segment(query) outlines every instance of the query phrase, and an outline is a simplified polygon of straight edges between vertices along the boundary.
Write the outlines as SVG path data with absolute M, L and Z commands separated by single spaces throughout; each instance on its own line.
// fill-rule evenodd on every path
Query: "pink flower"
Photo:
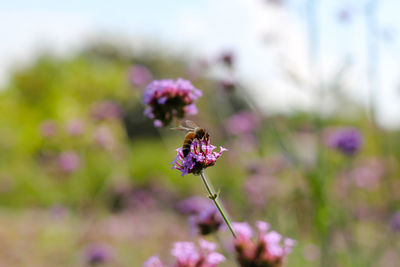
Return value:
M 183 152 L 181 147 L 177 149 L 177 155 L 172 164 L 173 164 L 172 169 L 176 169 L 182 172 L 182 176 L 191 173 L 199 175 L 203 169 L 215 165 L 216 160 L 221 156 L 223 152 L 228 150 L 220 146 L 220 152 L 212 152 L 216 147 L 210 144 L 209 140 L 199 140 L 195 139 L 192 143 L 188 156 L 184 156 Z
M 68 121 L 66 125 L 66 131 L 69 135 L 74 136 L 76 136 L 82 134 L 85 128 L 85 122 L 79 119 L 74 119 L 69 121 Z
M 55 135 L 57 131 L 57 127 L 54 121 L 50 120 L 45 120 L 47 121 L 43 121 L 40 125 L 40 131 L 43 137 L 51 137 Z
M 154 121 L 156 127 L 168 126 L 174 118 L 182 118 L 186 115 L 193 115 L 197 113 L 197 109 L 195 105 L 195 101 L 202 96 L 202 91 L 194 87 L 190 81 L 182 79 L 173 80 L 168 79 L 164 80 L 156 80 L 152 82 L 147 86 L 143 96 L 143 103 L 147 105 L 144 114 Z
M 97 120 L 108 120 L 122 117 L 123 113 L 122 109 L 117 102 L 109 100 L 104 101 L 100 102 L 94 104 L 92 108 L 92 117 Z
M 240 111 L 226 120 L 225 123 L 225 127 L 227 131 L 231 134 L 236 135 L 240 135 L 252 133 L 259 128 L 260 124 L 260 121 L 258 117 L 253 112 L 249 111 Z
M 129 76 L 131 84 L 134 86 L 144 87 L 145 86 L 151 81 L 152 77 L 152 75 L 148 68 L 142 65 L 135 65 L 129 69 Z
M 216 244 L 211 242 L 206 241 L 201 239 L 199 242 L 199 248 L 192 242 L 176 242 L 173 247 L 171 253 L 176 259 L 176 263 L 172 266 L 177 267 L 214 267 L 225 260 L 225 257 L 221 254 L 215 251 L 216 249 Z M 160 260 L 155 256 L 151 256 L 143 265 L 143 267 L 161 267 L 163 266 Z
M 143 263 L 143 267 L 163 267 L 163 265 L 159 258 L 157 257 L 159 256 L 153 256 L 151 257 Z
M 210 203 L 209 204 L 209 205 L 197 213 L 190 216 L 189 219 L 189 225 L 191 226 L 193 234 L 194 233 L 198 233 L 202 235 L 207 235 L 211 233 L 217 232 L 223 224 L 223 220 L 220 214 L 216 208 L 215 207 L 215 206 Z
M 79 168 L 80 163 L 80 159 L 78 155 L 74 152 L 68 151 L 70 152 L 64 152 L 59 156 L 58 161 L 60 169 L 65 172 L 68 173 L 74 172 L 75 170 Z
M 94 140 L 98 146 L 106 150 L 111 150 L 115 145 L 115 139 L 111 129 L 105 126 L 99 126 L 95 131 L 93 136 Z
M 242 267 L 260 267 L 267 266 L 276 267 L 281 266 L 286 257 L 291 251 L 296 242 L 294 240 L 287 238 L 283 238 L 280 234 L 275 231 L 268 231 L 270 227 L 268 223 L 261 221 L 256 223 L 258 234 L 255 240 L 253 238 L 253 232 L 248 223 L 234 223 L 233 226 L 237 234 L 237 237 L 234 242 L 236 257 Z

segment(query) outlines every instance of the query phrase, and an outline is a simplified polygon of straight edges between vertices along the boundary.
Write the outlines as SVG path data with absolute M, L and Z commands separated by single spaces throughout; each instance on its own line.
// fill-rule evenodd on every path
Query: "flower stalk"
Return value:
M 219 193 L 215 193 L 215 192 L 212 186 L 206 177 L 204 171 L 201 171 L 200 175 L 204 185 L 207 191 L 208 195 L 209 198 L 213 201 L 220 213 L 228 227 L 232 234 L 235 239 L 237 237 L 235 232 L 233 229 L 232 225 L 228 216 L 222 205 L 218 200 Z

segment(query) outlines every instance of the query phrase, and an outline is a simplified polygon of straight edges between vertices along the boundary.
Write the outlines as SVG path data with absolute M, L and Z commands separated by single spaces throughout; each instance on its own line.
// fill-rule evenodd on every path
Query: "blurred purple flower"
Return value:
M 75 152 L 69 151 L 68 152 L 64 152 L 58 156 L 58 163 L 61 170 L 67 173 L 70 173 L 75 171 L 80 165 L 80 158 Z
M 265 222 L 260 221 L 257 222 L 258 234 L 255 242 L 252 238 L 253 236 L 253 232 L 249 224 L 245 223 L 234 223 L 233 226 L 237 234 L 237 238 L 234 241 L 234 245 L 237 259 L 241 267 L 260 267 L 264 266 L 273 267 L 283 266 L 282 265 L 287 255 L 292 252 L 292 248 L 297 242 L 289 238 L 285 238 L 283 239 L 281 235 L 275 231 L 268 231 L 269 227 L 269 224 Z
M 190 65 L 188 67 L 186 70 L 186 75 L 191 79 L 196 79 L 200 77 L 205 71 L 208 68 L 209 64 L 210 63 L 205 60 L 198 60 L 196 61 Z
M 266 175 L 262 175 L 256 174 L 248 177 L 244 184 L 244 189 L 245 195 L 249 200 L 253 204 L 259 207 L 264 207 L 267 203 L 268 199 L 276 193 L 276 178 Z
M 219 82 L 219 85 L 221 89 L 228 92 L 232 92 L 235 88 L 235 82 L 231 79 L 224 79 Z
M 390 225 L 393 230 L 397 232 L 400 232 L 400 211 L 397 211 L 392 217 L 390 221 Z
M 143 87 L 147 85 L 152 79 L 152 75 L 148 68 L 142 65 L 137 64 L 137 65 L 132 66 L 129 70 L 129 75 L 130 81 L 133 86 Z
M 52 218 L 57 219 L 57 220 L 63 218 L 67 216 L 69 212 L 67 208 L 65 206 L 61 205 L 52 205 L 54 206 L 50 207 L 49 212 Z
M 92 117 L 97 120 L 102 120 L 113 119 L 122 117 L 123 113 L 122 109 L 117 102 L 109 100 L 104 101 L 95 103 L 92 107 Z
M 47 121 L 43 121 L 40 125 L 40 132 L 44 138 L 45 136 L 46 138 L 51 137 L 55 135 L 57 131 L 57 127 L 54 121 L 52 120 L 45 120 Z
M 103 244 L 89 244 L 85 249 L 84 254 L 85 262 L 88 264 L 93 266 L 109 262 L 112 258 L 114 253 L 112 249 L 112 248 L 107 245 Z
M 209 206 L 209 200 L 203 197 L 190 197 L 180 201 L 177 205 L 177 210 L 183 214 L 196 214 L 203 210 L 207 207 Z
M 328 141 L 328 145 L 340 151 L 344 154 L 350 156 L 351 156 L 357 153 L 360 149 L 362 145 L 363 141 L 363 139 L 361 133 L 355 128 L 341 128 L 333 132 Z
M 197 233 L 201 235 L 207 235 L 211 233 L 217 232 L 223 224 L 223 220 L 220 214 L 216 208 L 215 207 L 215 206 L 210 203 L 209 203 L 208 207 L 202 210 L 197 213 L 190 216 L 189 219 L 189 224 L 193 233 L 195 234 Z
M 339 21 L 345 23 L 349 22 L 352 18 L 352 16 L 354 12 L 352 8 L 350 7 L 342 7 L 338 12 L 338 17 Z
M 351 173 L 351 177 L 352 177 L 355 184 L 357 186 L 361 188 L 368 188 L 370 189 L 376 186 L 385 173 L 385 168 L 382 162 L 381 162 L 377 159 L 370 159 L 365 163 L 356 167 Z
M 229 50 L 222 51 L 218 58 L 218 60 L 225 64 L 225 65 L 229 67 L 233 67 L 233 65 L 235 61 L 235 56 L 234 52 Z
M 252 133 L 259 128 L 260 124 L 260 121 L 258 117 L 253 112 L 249 111 L 240 111 L 226 120 L 225 123 L 225 128 L 228 132 L 232 134 L 237 135 Z
M 197 110 L 195 102 L 198 98 L 202 96 L 202 91 L 194 87 L 190 81 L 182 79 L 178 79 L 175 81 L 170 79 L 166 80 L 155 80 L 147 86 L 143 96 L 143 103 L 147 106 L 145 110 L 145 115 L 154 120 L 155 127 L 160 127 L 168 125 L 174 118 L 182 118 L 186 115 L 193 115 L 197 114 Z
M 93 135 L 94 140 L 99 147 L 107 150 L 111 150 L 114 146 L 115 144 L 115 140 L 114 136 L 112 132 L 109 127 L 103 126 L 99 126 L 101 127 L 96 128 Z
M 66 125 L 66 131 L 69 135 L 73 136 L 77 136 L 82 134 L 85 129 L 85 123 L 83 120 L 79 119 L 75 119 L 68 121 Z
M 225 260 L 225 257 L 221 254 L 215 251 L 216 249 L 216 244 L 209 242 L 205 240 L 201 239 L 199 242 L 199 248 L 192 242 L 176 242 L 172 250 L 171 249 L 171 253 L 176 259 L 176 263 L 172 266 L 177 267 L 214 267 Z M 144 263 L 143 267 L 161 267 L 163 266 L 157 256 L 153 256 Z
M 172 163 L 173 165 L 171 169 L 176 169 L 182 172 L 182 176 L 191 173 L 199 175 L 203 169 L 215 165 L 216 160 L 221 156 L 223 152 L 228 150 L 220 146 L 220 152 L 213 152 L 215 146 L 211 145 L 208 140 L 198 140 L 196 139 L 192 142 L 189 154 L 185 157 L 182 150 L 182 147 L 176 149 L 177 153 L 176 157 Z
M 159 258 L 156 255 L 151 257 L 143 263 L 143 267 L 163 267 L 163 265 Z

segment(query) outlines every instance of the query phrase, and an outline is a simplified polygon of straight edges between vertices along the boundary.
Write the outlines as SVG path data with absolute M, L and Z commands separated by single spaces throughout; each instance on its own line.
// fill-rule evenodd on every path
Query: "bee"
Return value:
M 209 140 L 209 136 L 208 132 L 204 129 L 198 126 L 193 122 L 189 120 L 186 120 L 186 126 L 188 127 L 180 126 L 175 128 L 171 128 L 174 130 L 178 130 L 187 131 L 187 133 L 184 139 L 183 145 L 182 148 L 182 152 L 185 158 L 188 154 L 189 154 L 192 142 L 196 139 L 199 140 L 204 140 L 208 141 Z

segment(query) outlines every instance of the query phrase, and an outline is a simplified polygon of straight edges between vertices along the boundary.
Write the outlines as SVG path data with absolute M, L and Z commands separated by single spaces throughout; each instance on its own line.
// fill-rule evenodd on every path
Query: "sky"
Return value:
M 286 0 L 284 7 L 268 4 L 263 0 L 117 0 L 111 2 L 103 0 L 91 1 L 74 0 L 66 1 L 36 0 L 38 1 L 16 0 L 0 3 L 0 34 L 3 38 L 0 44 L 0 86 L 6 84 L 13 66 L 30 63 L 38 51 L 48 49 L 63 54 L 72 53 L 93 37 L 118 35 L 134 42 L 141 39 L 148 39 L 179 52 L 188 53 L 195 56 L 211 58 L 226 49 L 232 50 L 236 53 L 238 60 L 236 74 L 250 89 L 255 98 L 266 112 L 316 109 L 317 105 L 324 106 L 309 87 L 327 83 L 343 65 L 346 59 L 351 59 L 343 81 L 348 89 L 347 93 L 360 102 L 367 103 L 369 95 L 369 83 L 367 71 L 367 39 L 364 11 L 367 0 L 315 0 L 316 11 L 316 41 L 310 42 L 307 5 L 311 0 Z M 380 0 L 377 12 L 378 33 L 380 37 L 377 79 L 377 89 L 374 99 L 379 122 L 386 127 L 400 128 L 400 107 L 399 70 L 400 44 L 396 34 L 400 27 L 400 18 L 397 11 L 400 10 L 400 1 L 392 0 Z M 352 18 L 346 22 L 339 20 L 338 15 L 341 10 L 349 10 Z M 296 85 L 287 79 L 288 70 L 307 86 Z M 310 47 L 314 47 L 313 53 L 310 57 Z

